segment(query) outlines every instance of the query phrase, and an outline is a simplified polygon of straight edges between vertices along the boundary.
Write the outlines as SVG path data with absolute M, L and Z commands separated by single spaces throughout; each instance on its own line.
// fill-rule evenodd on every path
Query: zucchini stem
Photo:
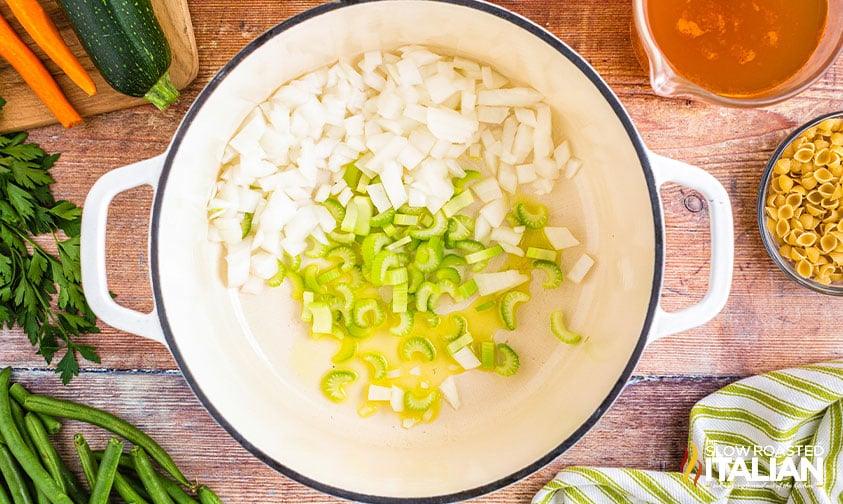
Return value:
M 162 76 L 147 92 L 143 97 L 161 110 L 165 110 L 170 105 L 176 101 L 179 96 L 179 92 L 173 84 L 167 71 Z

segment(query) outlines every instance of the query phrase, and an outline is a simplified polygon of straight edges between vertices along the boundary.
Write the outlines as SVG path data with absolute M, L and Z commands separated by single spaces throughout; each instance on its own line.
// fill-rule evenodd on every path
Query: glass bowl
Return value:
M 797 234 L 804 231 L 796 231 L 796 226 L 789 224 L 780 230 L 771 229 L 771 225 L 779 223 L 778 213 L 781 207 L 769 205 L 775 209 L 768 210 L 768 198 L 773 194 L 789 195 L 800 192 L 806 187 L 796 182 L 789 191 L 783 191 L 776 166 L 780 159 L 790 159 L 794 152 L 790 144 L 798 145 L 803 134 L 811 130 L 822 131 L 818 126 L 828 121 L 838 120 L 841 136 L 836 139 L 843 142 L 843 110 L 818 117 L 800 126 L 780 144 L 771 157 L 762 174 L 757 202 L 757 217 L 760 234 L 766 250 L 777 267 L 789 278 L 804 287 L 820 293 L 837 296 L 843 296 L 843 278 L 839 278 L 826 283 L 821 282 L 812 277 L 806 277 L 798 272 L 799 263 L 790 257 L 784 257 L 782 247 L 785 243 L 778 237 L 781 230 L 788 227 Z M 818 234 L 830 235 L 829 229 L 821 230 L 839 225 L 839 229 L 830 230 L 843 234 L 843 199 L 839 199 L 837 218 L 832 218 L 826 222 L 820 222 L 816 229 L 820 231 L 815 234 L 816 242 L 807 247 L 803 245 L 791 246 L 802 252 L 808 248 L 815 247 L 822 252 L 822 256 L 834 263 L 823 249 Z M 792 201 L 801 200 L 799 206 L 790 208 L 802 209 L 803 213 L 807 213 L 808 194 L 818 191 L 823 187 L 819 184 L 806 192 L 800 199 L 794 196 Z M 816 165 L 816 153 L 813 158 L 805 164 L 812 170 L 819 172 L 820 168 L 824 168 L 831 174 L 829 166 L 821 164 Z M 843 183 L 843 176 L 835 176 L 833 180 L 838 187 Z M 843 258 L 843 239 L 839 239 L 840 254 L 839 258 Z M 839 147 L 838 159 L 843 159 L 843 146 Z M 834 197 L 824 199 L 821 205 L 834 201 Z M 834 248 L 826 247 L 833 254 L 838 253 Z M 843 172 L 843 168 L 834 167 L 838 173 Z M 830 237 L 824 246 L 834 242 Z M 825 179 L 825 173 L 820 172 L 818 176 Z M 815 152 L 819 153 L 823 148 L 815 148 Z M 805 243 L 811 242 L 811 237 L 807 237 Z M 815 178 L 812 173 L 808 178 Z M 794 222 L 792 217 L 788 222 Z

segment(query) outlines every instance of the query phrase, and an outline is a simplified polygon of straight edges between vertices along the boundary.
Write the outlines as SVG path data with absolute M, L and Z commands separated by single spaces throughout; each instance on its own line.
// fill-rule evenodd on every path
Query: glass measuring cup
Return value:
M 727 96 L 710 91 L 681 76 L 666 58 L 655 40 L 647 15 L 648 3 L 667 0 L 633 0 L 633 10 L 631 27 L 632 43 L 637 57 L 643 68 L 648 71 L 651 87 L 657 95 L 667 97 L 686 97 L 714 104 L 736 107 L 761 107 L 785 100 L 801 92 L 820 78 L 834 63 L 843 48 L 843 17 L 839 14 L 843 8 L 843 0 L 828 0 L 828 12 L 826 26 L 816 49 L 809 59 L 796 73 L 777 85 L 754 94 L 738 96 Z

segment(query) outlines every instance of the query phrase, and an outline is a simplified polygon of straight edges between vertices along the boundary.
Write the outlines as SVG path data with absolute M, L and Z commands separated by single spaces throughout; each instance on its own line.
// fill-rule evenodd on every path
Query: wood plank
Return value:
M 180 374 L 165 372 L 123 372 L 87 373 L 63 388 L 52 374 L 41 371 L 15 369 L 14 378 L 33 392 L 79 401 L 107 410 L 137 425 L 159 442 L 171 455 L 186 475 L 212 487 L 229 504 L 317 503 L 340 502 L 288 479 L 266 466 L 235 442 L 209 415 L 195 398 Z M 702 379 L 680 377 L 664 378 L 647 377 L 633 382 L 596 426 L 573 448 L 544 468 L 519 483 L 471 502 L 484 503 L 525 502 L 562 468 L 572 465 L 620 466 L 656 470 L 678 470 L 686 440 L 690 407 L 701 398 L 731 382 L 734 378 Z M 78 471 L 72 444 L 72 434 L 82 432 L 94 448 L 103 446 L 109 435 L 101 429 L 66 420 L 64 430 L 53 439 L 62 455 Z M 0 367 L 7 363 L 2 355 Z
M 70 101 L 83 117 L 148 103 L 143 99 L 123 95 L 112 89 L 96 69 L 73 30 L 68 19 L 55 0 L 47 0 L 41 3 L 51 19 L 56 23 L 62 37 L 83 66 L 89 72 L 97 87 L 97 93 L 92 98 L 78 88 L 44 53 L 32 40 L 14 17 L 5 2 L 0 5 L 0 14 L 9 22 L 25 43 L 32 49 L 52 74 Z M 196 76 L 199 69 L 198 54 L 188 7 L 186 0 L 151 0 L 161 27 L 170 44 L 173 59 L 170 69 L 171 80 L 177 89 L 184 89 Z M 15 131 L 56 123 L 54 116 L 29 88 L 17 72 L 5 60 L 0 60 L 0 93 L 8 102 L 0 119 L 0 132 Z

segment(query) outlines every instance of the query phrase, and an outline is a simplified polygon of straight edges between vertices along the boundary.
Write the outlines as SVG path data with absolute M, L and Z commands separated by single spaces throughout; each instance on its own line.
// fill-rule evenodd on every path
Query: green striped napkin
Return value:
M 843 504 L 843 360 L 762 374 L 735 382 L 701 400 L 692 408 L 686 459 L 680 472 L 671 473 L 613 468 L 567 467 L 535 495 L 532 504 L 593 503 L 622 503 L 685 504 L 732 503 L 751 504 L 784 503 L 803 504 L 826 503 Z

